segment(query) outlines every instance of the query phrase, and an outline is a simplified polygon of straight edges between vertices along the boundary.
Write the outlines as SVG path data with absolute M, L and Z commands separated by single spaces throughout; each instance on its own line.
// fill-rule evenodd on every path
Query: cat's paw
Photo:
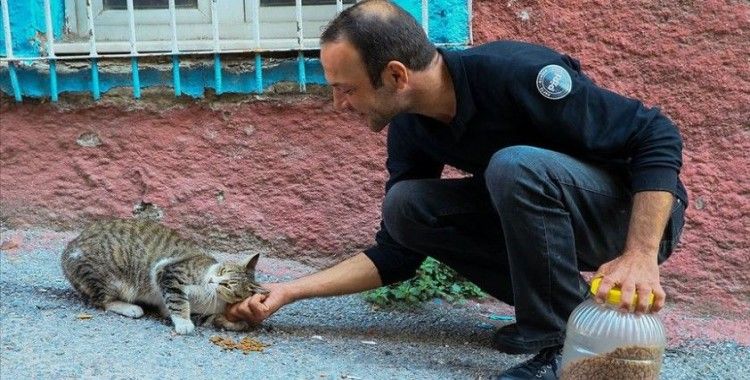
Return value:
M 172 316 L 171 318 L 175 328 L 175 333 L 182 335 L 190 334 L 194 331 L 195 327 L 191 320 L 187 319 L 177 316 Z
M 105 310 L 109 311 L 125 316 L 132 318 L 139 318 L 144 315 L 144 311 L 140 306 L 120 301 L 116 301 L 105 304 Z
M 241 331 L 248 330 L 250 326 L 247 322 L 243 321 L 233 322 L 229 321 L 225 318 L 223 314 L 215 315 L 213 322 L 214 326 L 227 330 L 234 331 Z

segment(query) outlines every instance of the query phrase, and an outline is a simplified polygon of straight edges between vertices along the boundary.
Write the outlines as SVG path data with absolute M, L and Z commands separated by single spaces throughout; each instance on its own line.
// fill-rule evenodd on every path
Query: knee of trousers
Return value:
M 420 180 L 407 180 L 396 183 L 392 186 L 387 193 L 384 199 L 382 207 L 382 218 L 386 229 L 392 238 L 402 245 L 409 247 L 414 234 L 410 233 L 419 223 L 421 204 L 425 201 L 425 192 Z
M 485 181 L 489 192 L 494 200 L 516 197 L 529 192 L 537 192 L 549 187 L 555 178 L 551 173 L 555 166 L 555 160 L 554 153 L 544 149 L 528 146 L 512 146 L 497 151 L 491 158 L 485 171 Z

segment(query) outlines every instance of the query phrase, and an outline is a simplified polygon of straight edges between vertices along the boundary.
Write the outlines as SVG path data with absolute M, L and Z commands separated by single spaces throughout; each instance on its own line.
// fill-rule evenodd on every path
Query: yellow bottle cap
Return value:
M 607 295 L 607 303 L 619 306 L 621 301 L 622 295 L 621 289 L 617 285 L 616 287 L 611 288 Z M 595 296 L 599 288 L 602 279 L 601 277 L 597 277 L 592 279 L 590 289 L 591 294 Z M 652 291 L 649 295 L 649 300 L 648 305 L 652 307 L 654 300 L 654 295 Z M 638 303 L 638 297 L 635 293 L 631 304 L 634 305 Z

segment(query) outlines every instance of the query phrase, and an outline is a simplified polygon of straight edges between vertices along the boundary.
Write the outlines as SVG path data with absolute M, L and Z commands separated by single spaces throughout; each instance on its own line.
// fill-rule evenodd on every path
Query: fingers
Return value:
M 264 294 L 254 294 L 254 295 L 238 303 L 229 306 L 225 313 L 226 318 L 231 322 L 235 322 L 241 320 L 247 321 L 254 324 L 259 324 L 270 315 L 269 307 L 262 302 L 268 297 Z
M 269 311 L 269 307 L 262 302 L 267 298 L 266 294 L 257 293 L 250 297 L 249 300 L 248 305 L 252 312 L 256 316 L 264 316 Z
M 238 308 L 241 303 L 240 301 L 240 303 L 236 303 L 228 306 L 225 311 L 224 315 L 228 322 L 237 322 L 242 319 L 241 318 L 238 313 Z
M 654 302 L 651 308 L 651 312 L 656 312 L 660 311 L 663 307 L 665 303 L 666 299 L 666 294 L 660 284 L 658 284 L 653 288 L 654 298 Z
M 620 304 L 617 306 L 623 311 L 639 313 L 652 313 L 660 311 L 663 307 L 667 296 L 659 283 L 652 285 L 646 282 L 638 283 L 628 278 L 620 283 L 614 276 L 602 276 L 597 274 L 594 278 L 598 276 L 601 278 L 599 287 L 595 295 L 595 299 L 598 303 L 602 303 L 606 302 L 609 291 L 614 288 L 619 288 L 621 292 Z M 651 302 L 653 296 L 653 304 Z
M 609 291 L 614 287 L 616 283 L 614 279 L 610 276 L 598 275 L 597 276 L 601 277 L 601 281 L 598 289 L 595 296 L 595 300 L 599 303 L 604 303 L 607 299 Z
M 634 282 L 630 280 L 625 280 L 620 287 L 621 293 L 621 298 L 619 306 L 621 310 L 631 312 L 635 311 L 635 306 L 633 302 L 634 297 L 636 293 L 636 287 Z

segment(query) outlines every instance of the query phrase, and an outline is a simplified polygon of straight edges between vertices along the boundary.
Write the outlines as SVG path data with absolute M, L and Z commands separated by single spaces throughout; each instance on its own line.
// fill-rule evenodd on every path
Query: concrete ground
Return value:
M 189 336 L 175 336 L 168 322 L 153 314 L 134 320 L 92 308 L 76 295 L 61 273 L 58 257 L 64 245 L 76 234 L 35 229 L 2 231 L 0 259 L 0 379 L 61 379 L 74 378 L 97 379 L 414 379 L 486 379 L 527 357 L 501 354 L 490 347 L 491 332 L 512 317 L 512 309 L 491 300 L 454 305 L 434 300 L 412 310 L 378 310 L 366 303 L 358 295 L 303 301 L 286 307 L 254 331 L 239 333 L 227 333 L 204 327 Z M 750 379 L 750 339 L 746 330 L 747 320 L 728 319 L 718 316 L 695 316 L 669 306 L 661 315 L 671 335 L 661 375 L 662 379 Z M 264 281 L 284 280 L 308 273 L 315 269 L 292 261 L 263 258 L 259 266 L 259 278 Z M 216 336 L 238 341 L 247 336 L 266 345 L 264 351 L 245 354 L 238 350 L 223 350 L 210 340 Z

